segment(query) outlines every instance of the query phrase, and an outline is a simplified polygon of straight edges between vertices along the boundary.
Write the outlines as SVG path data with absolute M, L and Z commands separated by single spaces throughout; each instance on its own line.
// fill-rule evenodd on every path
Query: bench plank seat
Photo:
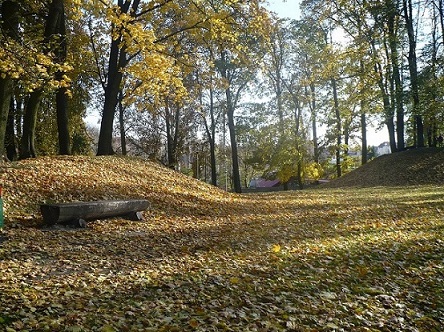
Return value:
M 91 220 L 112 217 L 123 216 L 131 220 L 142 220 L 142 216 L 141 211 L 148 209 L 150 205 L 148 201 L 143 199 L 132 199 L 128 200 L 108 200 L 84 202 L 56 203 L 57 204 L 43 204 L 39 206 L 43 217 L 44 222 L 48 225 L 53 225 L 57 223 L 77 223 L 78 226 L 84 226 L 85 220 Z

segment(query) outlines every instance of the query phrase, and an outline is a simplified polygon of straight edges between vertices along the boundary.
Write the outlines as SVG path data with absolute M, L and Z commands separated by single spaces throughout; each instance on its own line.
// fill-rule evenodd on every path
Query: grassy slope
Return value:
M 426 184 L 444 184 L 444 149 L 440 148 L 425 148 L 421 149 L 413 149 L 400 152 L 379 157 L 325 186 L 331 188 L 350 187 L 366 187 L 389 186 L 423 185 Z
M 233 199 L 229 195 L 208 185 L 198 181 L 192 181 L 187 177 L 167 169 L 156 164 L 136 159 L 113 157 L 59 157 L 55 158 L 47 157 L 34 160 L 27 160 L 17 163 L 2 165 L 0 169 L 1 175 L 1 182 L 4 189 L 5 207 L 7 219 L 13 221 L 30 219 L 38 221 L 40 217 L 39 204 L 47 202 L 59 202 L 106 199 L 131 198 L 147 198 L 152 202 L 154 210 L 161 213 L 170 214 L 207 214 L 207 212 L 217 213 L 217 208 L 225 207 L 225 203 Z
M 111 157 L 103 158 L 67 157 L 63 158 L 44 158 L 3 166 L 1 180 L 5 187 L 5 203 L 8 218 L 0 250 L 0 330 L 15 331 L 332 331 L 444 331 L 444 265 L 444 223 L 441 213 L 444 200 L 444 190 L 438 186 L 421 186 L 354 189 L 330 189 L 257 195 L 232 195 L 152 164 L 136 160 Z M 91 222 L 85 230 L 45 230 L 26 226 L 39 217 L 38 204 L 46 200 L 61 201 L 145 196 L 153 202 L 153 209 L 147 213 L 148 221 L 141 223 L 115 219 Z

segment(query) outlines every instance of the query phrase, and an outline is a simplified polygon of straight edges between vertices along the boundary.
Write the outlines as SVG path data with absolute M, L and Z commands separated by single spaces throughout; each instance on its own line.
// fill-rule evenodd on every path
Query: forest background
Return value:
M 283 19 L 272 13 L 262 0 L 190 1 L 185 0 L 127 1 L 95 1 L 81 0 L 25 1 L 2 0 L 1 5 L 0 94 L 0 144 L 5 158 L 12 160 L 55 154 L 129 154 L 157 160 L 168 166 L 206 181 L 240 192 L 253 176 L 275 177 L 286 185 L 292 179 L 302 188 L 307 179 L 316 180 L 322 177 L 338 177 L 358 165 L 350 155 L 352 149 L 359 150 L 361 165 L 375 156 L 367 135 L 370 125 L 386 128 L 392 153 L 409 147 L 437 146 L 442 128 L 444 15 L 443 0 L 324 1 L 302 0 L 300 19 Z M 85 116 L 91 109 L 100 113 L 100 127 L 95 134 L 85 123 Z M 93 137 L 97 135 L 97 145 L 94 150 Z

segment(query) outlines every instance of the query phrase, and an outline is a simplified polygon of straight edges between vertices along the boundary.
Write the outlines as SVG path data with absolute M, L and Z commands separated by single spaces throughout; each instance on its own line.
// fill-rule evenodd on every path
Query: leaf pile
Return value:
M 44 158 L 5 167 L 1 181 L 6 184 L 5 198 L 9 217 L 0 246 L 0 330 L 12 331 L 413 331 L 444 331 L 444 222 L 442 214 L 444 188 L 434 186 L 327 190 L 251 195 L 232 195 L 149 163 L 131 159 L 70 157 L 66 158 Z M 26 213 L 38 213 L 36 207 L 43 200 L 101 199 L 144 196 L 154 202 L 146 222 L 130 222 L 118 218 L 91 222 L 82 230 L 29 228 Z

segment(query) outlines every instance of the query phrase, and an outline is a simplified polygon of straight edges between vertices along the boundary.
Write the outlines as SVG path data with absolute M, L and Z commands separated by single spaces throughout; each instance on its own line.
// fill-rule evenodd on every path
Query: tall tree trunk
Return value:
M 52 49 L 55 54 L 57 63 L 62 64 L 66 61 L 67 51 L 64 0 L 53 0 L 50 7 L 45 32 L 45 43 L 49 45 L 53 36 L 57 36 L 57 43 L 55 43 L 56 47 Z M 71 144 L 69 126 L 68 106 L 67 87 L 60 87 L 56 93 L 56 108 L 58 132 L 59 154 L 63 155 L 67 155 L 71 154 Z M 58 71 L 55 76 L 56 80 L 61 81 L 63 80 L 64 72 Z
M 0 157 L 1 161 L 5 155 L 5 137 L 9 111 L 13 94 L 13 88 L 14 82 L 8 73 L 1 73 L 4 75 L 0 75 Z M 4 33 L 7 37 L 18 40 L 19 11 L 19 3 L 15 1 L 9 1 L 7 0 L 2 3 L 1 7 L 2 29 Z
M 173 154 L 174 162 L 174 167 L 175 169 L 178 165 L 178 159 L 179 143 L 180 123 L 180 113 L 181 107 L 177 104 L 175 105 L 174 126 L 173 146 L 174 156 Z
M 245 82 L 242 86 L 238 87 L 237 94 L 234 96 L 230 85 L 225 89 L 226 105 L 226 110 L 231 147 L 232 173 L 232 182 L 235 193 L 242 193 L 239 163 L 238 151 L 235 127 L 234 114 L 239 94 L 242 89 L 246 84 Z M 223 66 L 220 71 L 222 77 L 230 84 L 232 79 L 230 72 L 227 68 L 227 66 Z M 228 64 L 227 57 L 227 52 L 223 51 L 221 53 L 221 59 L 224 64 Z M 225 140 L 225 134 L 224 137 Z
M 438 35 L 439 37 L 438 28 L 439 23 L 438 21 L 443 14 L 444 13 L 437 14 L 438 8 L 435 6 L 433 6 L 432 27 L 432 51 L 431 68 L 433 84 L 434 87 L 439 87 L 437 86 L 438 78 L 437 69 L 439 65 L 438 60 L 438 52 L 439 46 Z M 430 112 L 428 119 L 428 145 L 432 147 L 437 147 L 438 128 L 438 124 L 437 113 L 434 109 L 434 112 Z M 430 98 L 432 103 L 436 103 L 439 99 L 437 89 L 433 88 L 431 92 Z
M 176 169 L 177 163 L 178 138 L 179 134 L 180 117 L 180 108 L 177 104 L 175 107 L 174 115 L 171 109 L 167 100 L 165 103 L 165 113 L 166 111 L 165 117 L 166 121 L 167 141 L 167 151 L 168 167 L 172 169 Z
M 62 0 L 53 0 L 50 6 L 48 15 L 45 24 L 43 51 L 46 54 L 53 52 L 56 57 L 56 61 L 60 63 L 64 62 L 66 58 L 66 33 L 64 19 L 64 6 Z M 35 135 L 37 116 L 38 112 L 43 96 L 43 88 L 39 88 L 31 93 L 27 102 L 23 122 L 23 132 L 21 144 L 20 159 L 36 157 L 35 142 Z M 68 123 L 67 103 L 66 88 L 60 88 L 56 94 L 57 121 L 59 137 L 59 154 L 70 154 L 70 137 Z M 56 80 L 62 80 L 64 72 L 57 72 L 55 76 Z M 54 44 L 54 37 L 59 39 Z
M 16 145 L 16 139 L 14 122 L 15 118 L 16 110 L 14 100 L 14 98 L 11 98 L 10 104 L 10 108 L 8 116 L 8 121 L 6 129 L 5 143 L 6 155 L 9 161 L 10 160 L 17 160 L 18 156 L 18 153 Z
M 444 0 L 438 0 L 438 11 L 439 19 L 441 30 L 442 43 L 444 44 Z
M 298 187 L 301 191 L 304 187 L 303 180 L 303 158 L 304 154 L 302 150 L 303 148 L 303 144 L 300 144 L 301 138 L 301 134 L 300 130 L 302 119 L 302 108 L 299 102 L 298 94 L 292 94 L 293 101 L 296 107 L 295 112 L 295 136 L 296 140 L 295 145 L 297 153 L 297 177 Z
M 395 94 L 394 94 L 396 106 L 396 121 L 397 145 L 397 149 L 392 151 L 393 152 L 405 149 L 404 128 L 404 118 L 403 95 L 403 89 L 399 65 L 398 41 L 397 32 L 397 9 L 392 0 L 387 0 L 386 4 L 388 16 L 387 19 L 388 33 L 390 53 L 390 57 L 392 65 L 392 77 L 395 88 Z
M 419 147 L 424 147 L 424 128 L 421 114 L 420 113 L 420 104 L 418 82 L 417 57 L 416 56 L 416 40 L 413 23 L 413 17 L 412 0 L 403 0 L 404 15 L 406 23 L 408 35 L 409 43 L 409 50 L 408 59 L 410 76 L 411 86 L 411 91 L 413 102 L 413 113 L 415 121 L 416 127 L 416 135 L 417 139 L 416 146 Z
M 210 122 L 209 126 L 207 122 L 204 118 L 204 123 L 207 136 L 210 147 L 210 152 L 211 174 L 211 181 L 212 185 L 217 186 L 217 181 L 216 148 L 215 138 L 216 136 L 216 124 L 214 112 L 214 99 L 213 90 L 214 89 L 210 88 L 210 104 L 209 108 L 210 114 Z
M 368 153 L 367 132 L 367 126 L 366 115 L 365 111 L 361 111 L 361 133 L 362 137 L 361 148 L 361 164 L 363 165 L 367 163 L 368 159 Z M 361 108 L 363 107 L 362 104 L 365 104 L 365 102 L 361 100 Z
M 339 108 L 338 96 L 337 89 L 337 84 L 336 79 L 332 78 L 331 81 L 333 91 L 334 105 L 334 109 L 336 124 L 336 166 L 337 178 L 341 177 L 342 173 L 341 168 L 341 155 L 342 135 L 342 131 L 341 116 Z
M 385 120 L 387 126 L 389 137 L 390 148 L 392 153 L 397 151 L 396 139 L 395 134 L 396 133 L 395 126 L 394 122 L 393 117 L 389 117 L 391 118 L 387 118 L 386 121 Z
M 68 104 L 67 92 L 67 88 L 59 88 L 56 94 L 57 121 L 58 131 L 59 153 L 61 155 L 71 155 L 71 143 L 69 125 L 69 120 L 67 102 Z
M 364 60 L 364 55 L 359 60 L 359 68 L 360 66 L 359 79 L 361 88 L 360 95 L 360 112 L 361 134 L 361 164 L 363 165 L 367 163 L 368 152 L 367 139 L 367 123 L 366 118 L 367 106 L 367 102 L 365 99 L 365 82 L 366 68 Z M 358 42 L 360 42 L 364 39 L 362 19 L 362 13 L 357 14 L 358 38 Z M 366 1 L 364 0 L 362 7 L 367 7 Z
M 10 106 L 11 101 L 13 93 L 13 81 L 11 77 L 7 76 L 4 78 L 0 78 L 0 160 L 3 160 L 5 153 L 5 141 L 6 129 L 8 122 L 8 118 Z
M 279 132 L 280 138 L 279 136 L 280 141 L 282 141 L 284 133 L 285 124 L 284 117 L 283 103 L 282 98 L 282 94 L 281 79 L 279 74 L 278 72 L 277 78 L 275 83 L 276 85 L 276 97 L 277 107 Z
M 125 130 L 124 112 L 123 101 L 123 93 L 120 89 L 118 101 L 119 109 L 119 123 L 120 133 L 121 147 L 122 155 L 127 155 L 126 133 Z
M 20 159 L 32 158 L 36 157 L 35 142 L 35 132 L 38 112 L 43 95 L 43 89 L 38 89 L 31 93 L 26 103 L 24 116 L 23 121 L 23 133 L 21 141 Z
M 127 53 L 124 46 L 121 45 L 122 41 L 119 28 L 113 27 L 113 35 L 117 34 L 118 37 L 112 40 L 111 44 L 108 67 L 107 83 L 105 87 L 105 99 L 100 130 L 97 155 L 111 155 L 115 153 L 112 146 L 114 118 L 118 100 L 118 96 L 123 78 L 122 70 L 128 65 Z M 130 0 L 118 0 L 118 6 L 122 14 L 136 15 L 140 0 L 128 1 Z
M 231 152 L 232 158 L 232 169 L 233 183 L 234 189 L 236 193 L 242 193 L 239 165 L 238 156 L 238 152 L 236 136 L 235 128 L 234 115 L 235 108 L 233 102 L 233 98 L 232 93 L 230 87 L 225 90 L 226 94 L 227 104 L 227 113 L 228 125 L 230 136 L 231 147 L 232 153 Z
M 121 38 L 111 41 L 111 48 L 108 67 L 108 71 L 107 84 L 105 88 L 105 98 L 99 136 L 97 155 L 110 155 L 114 154 L 112 143 L 113 133 L 113 127 L 115 112 L 118 101 L 118 96 L 123 76 L 121 71 L 124 67 L 123 65 L 126 61 L 126 52 L 122 49 L 120 49 Z
M 172 125 L 172 119 L 171 112 L 168 101 L 166 101 L 165 104 L 165 119 L 167 143 L 167 164 L 169 168 L 174 169 L 175 169 L 175 156 L 173 135 L 172 130 L 173 132 Z
M 361 134 L 362 138 L 361 143 L 361 164 L 363 165 L 367 163 L 368 148 L 367 141 L 367 124 L 366 117 L 367 103 L 364 99 L 364 92 L 366 91 L 361 91 L 360 111 L 361 113 Z M 361 86 L 364 87 L 363 77 L 365 74 L 365 67 L 364 62 L 361 58 L 360 63 L 360 74 Z
M 394 113 L 393 104 L 390 100 L 390 97 L 383 79 L 382 67 L 380 63 L 376 63 L 374 68 L 378 78 L 377 82 L 382 96 L 384 112 L 385 123 L 387 127 L 389 136 L 389 141 L 391 152 L 395 152 L 397 150 L 396 143 L 394 119 Z
M 316 107 L 316 103 L 315 86 L 312 82 L 310 85 L 310 97 L 311 95 L 310 101 L 312 129 L 313 141 L 314 161 L 319 164 L 319 150 L 317 132 Z

